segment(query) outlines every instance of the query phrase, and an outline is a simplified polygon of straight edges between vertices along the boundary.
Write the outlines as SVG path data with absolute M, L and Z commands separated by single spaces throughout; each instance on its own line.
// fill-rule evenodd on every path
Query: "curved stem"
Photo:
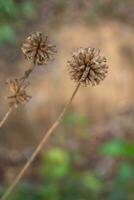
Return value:
M 29 167 L 44 145 L 53 132 L 58 126 L 61 122 L 63 118 L 63 117 L 70 105 L 78 90 L 80 86 L 80 82 L 79 82 L 76 87 L 71 97 L 65 106 L 63 110 L 57 119 L 44 135 L 43 139 L 42 139 L 33 153 L 29 159 L 20 172 L 14 181 L 11 185 L 7 190 L 1 199 L 1 200 L 5 200 L 16 186 L 17 184 L 23 176 L 25 172 Z
M 10 115 L 12 111 L 12 107 L 10 107 L 0 122 L 0 129 L 2 127 Z

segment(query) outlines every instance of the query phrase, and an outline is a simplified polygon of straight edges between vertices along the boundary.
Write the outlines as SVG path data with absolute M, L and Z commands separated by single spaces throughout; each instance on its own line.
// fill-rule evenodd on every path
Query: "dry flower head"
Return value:
M 27 84 L 23 84 L 19 81 L 20 80 L 16 78 L 14 79 L 9 79 L 5 82 L 7 83 L 12 94 L 13 95 L 11 95 L 7 97 L 9 104 L 9 106 L 13 106 L 16 107 L 20 104 L 24 104 L 28 102 L 31 97 L 26 93 L 26 90 Z
M 49 60 L 53 60 L 54 58 L 55 53 L 57 52 L 56 50 L 56 46 L 51 44 L 48 44 L 48 36 L 43 35 L 41 32 L 33 32 L 35 33 L 31 33 L 26 39 L 24 43 L 21 48 L 24 55 L 26 59 L 31 60 L 35 63 L 34 64 L 40 65 L 47 64 Z
M 101 55 L 100 51 L 94 48 L 93 48 L 87 47 L 89 48 L 82 48 L 78 49 L 78 51 L 73 53 L 72 58 L 69 62 L 68 60 L 68 68 L 71 79 L 77 82 L 80 82 L 87 86 L 88 85 L 96 85 L 100 83 L 106 76 L 108 71 L 108 66 L 105 57 Z

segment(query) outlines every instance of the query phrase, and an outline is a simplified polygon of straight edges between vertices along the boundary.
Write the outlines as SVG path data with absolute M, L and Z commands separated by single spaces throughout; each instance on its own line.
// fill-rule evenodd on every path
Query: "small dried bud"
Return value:
M 41 32 L 34 32 L 36 33 L 31 33 L 30 36 L 27 37 L 24 44 L 23 44 L 22 48 L 21 48 L 24 55 L 26 59 L 31 60 L 36 64 L 39 65 L 47 64 L 49 60 L 53 60 L 54 56 L 54 55 L 57 51 L 56 50 L 56 46 L 47 43 L 48 37 L 43 35 Z
M 9 102 L 9 106 L 13 106 L 17 107 L 20 104 L 24 104 L 28 102 L 31 97 L 28 94 L 27 96 L 26 90 L 25 90 L 27 86 L 26 83 L 24 86 L 24 84 L 22 85 L 20 81 L 18 80 L 20 79 L 15 78 L 17 79 L 8 79 L 6 82 L 8 85 L 12 94 L 13 95 L 8 96 L 7 98 Z
M 80 48 L 77 52 L 73 53 L 72 60 L 70 61 L 68 61 L 68 67 L 71 78 L 71 79 L 76 81 L 77 82 L 81 81 L 80 82 L 87 86 L 87 85 L 91 84 L 92 85 L 96 85 L 98 84 L 105 78 L 108 71 L 108 66 L 106 62 L 106 58 L 100 54 L 100 51 L 94 48 L 90 48 L 90 47 L 88 48 Z

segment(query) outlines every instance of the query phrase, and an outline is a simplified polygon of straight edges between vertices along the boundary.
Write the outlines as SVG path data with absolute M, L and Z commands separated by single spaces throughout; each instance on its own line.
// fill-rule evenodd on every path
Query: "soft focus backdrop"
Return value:
M 81 87 L 72 104 L 72 106 L 66 115 L 62 124 L 54 134 L 33 164 L 12 195 L 9 199 L 12 200 L 121 200 L 134 200 L 134 194 L 134 96 L 134 42 L 133 38 L 134 34 L 134 0 L 127 0 L 37 0 L 0 0 L 0 117 L 2 118 L 8 107 L 5 97 L 9 92 L 5 83 L 8 78 L 20 76 L 30 65 L 24 58 L 20 49 L 23 42 L 30 32 L 37 31 L 41 31 L 49 36 L 50 43 L 56 44 L 58 51 L 55 61 L 50 63 L 46 66 L 38 67 L 30 78 L 31 83 L 29 91 L 32 97 L 31 101 L 25 106 L 20 107 L 14 111 L 0 131 L 0 194 L 3 194 L 8 185 L 12 182 L 42 137 L 44 132 L 52 123 L 56 118 L 69 98 L 76 84 L 70 80 L 67 69 L 67 63 L 73 51 L 80 47 L 84 47 L 91 46 L 99 48 L 104 53 L 108 60 L 109 66 L 109 72 L 107 77 L 99 86 L 93 87 Z

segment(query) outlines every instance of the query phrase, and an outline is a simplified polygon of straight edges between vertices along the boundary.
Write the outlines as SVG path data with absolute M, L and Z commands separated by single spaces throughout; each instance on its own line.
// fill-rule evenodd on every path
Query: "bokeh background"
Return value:
M 43 135 L 56 118 L 69 98 L 75 86 L 69 77 L 66 64 L 73 51 L 80 47 L 84 47 L 91 46 L 99 48 L 107 57 L 109 65 L 109 73 L 107 78 L 97 87 L 81 87 L 74 100 L 70 109 L 65 116 L 62 124 L 55 132 L 45 147 L 41 152 L 9 198 L 11 200 L 124 200 L 134 200 L 134 95 L 134 42 L 133 38 L 134 34 L 134 0 L 37 0 L 0 0 L 0 116 L 1 118 L 9 107 L 5 99 L 9 92 L 5 82 L 8 78 L 21 76 L 24 71 L 29 67 L 29 63 L 24 59 L 20 49 L 25 38 L 30 32 L 37 31 L 41 31 L 49 36 L 50 43 L 56 44 L 58 51 L 55 61 L 50 63 L 46 66 L 36 68 L 30 79 L 31 84 L 29 88 L 29 92 L 32 97 L 31 101 L 26 105 L 15 109 L 4 126 L 0 129 L 0 195 L 2 195 L 7 187 L 11 184 L 18 173 L 31 154 Z

